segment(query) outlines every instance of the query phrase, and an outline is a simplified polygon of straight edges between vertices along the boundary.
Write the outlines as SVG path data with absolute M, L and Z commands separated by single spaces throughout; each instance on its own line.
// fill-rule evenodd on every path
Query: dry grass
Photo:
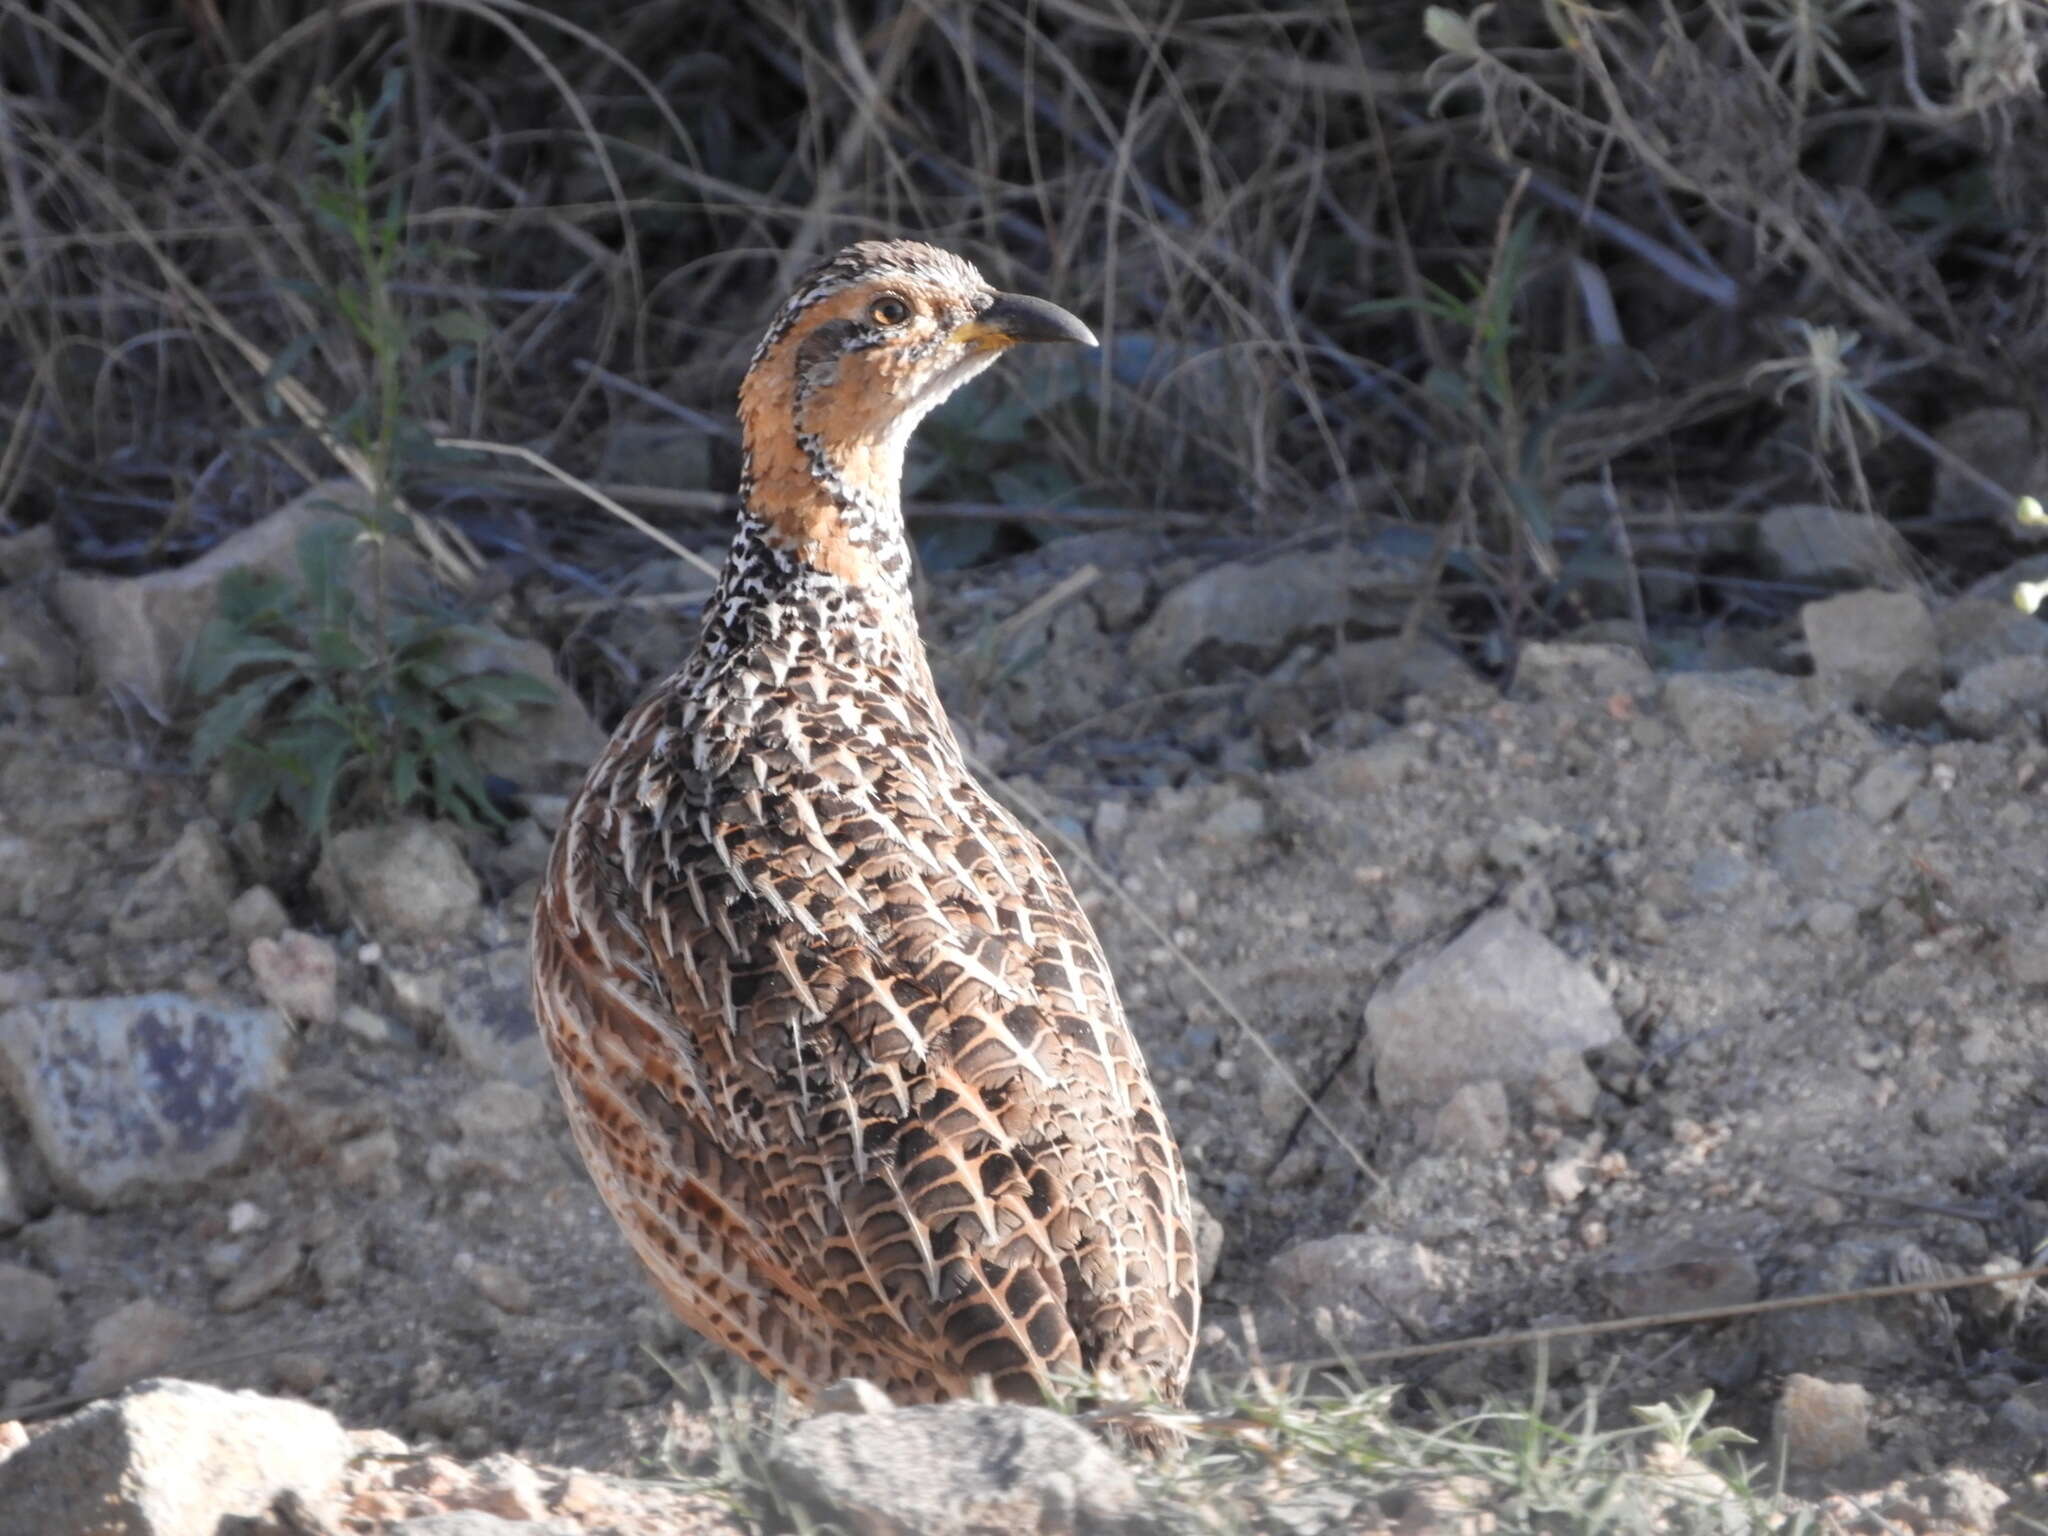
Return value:
M 637 4 L 582 25 L 521 0 L 0 1 L 0 295 L 5 295 L 0 520 L 59 522 L 74 560 L 124 570 L 186 557 L 336 463 L 373 482 L 385 471 L 356 428 L 381 364 L 333 313 L 358 257 L 311 196 L 336 133 L 328 107 L 384 100 L 373 194 L 400 233 L 387 288 L 411 344 L 395 374 L 406 408 L 390 477 L 493 557 L 517 550 L 559 576 L 632 558 L 635 546 L 482 462 L 436 460 L 431 437 L 495 440 L 595 476 L 614 425 L 681 418 L 715 449 L 665 489 L 720 519 L 732 468 L 729 392 L 760 320 L 797 267 L 848 237 L 913 231 L 974 254 L 997 280 L 1053 293 L 1098 323 L 1103 352 L 1065 372 L 1019 372 L 934 424 L 918 498 L 967 513 L 966 556 L 988 546 L 992 507 L 1029 527 L 1195 513 L 1215 528 L 1273 536 L 1410 518 L 1453 531 L 1452 573 L 1513 630 L 1538 622 L 1603 562 L 1702 571 L 1688 512 L 1816 495 L 1902 517 L 1918 511 L 1927 455 L 1883 423 L 1933 426 L 1959 402 L 2033 399 L 2048 325 L 2039 219 L 2048 168 L 2013 147 L 2044 128 L 2037 73 L 2048 9 L 2030 0 L 1915 7 L 1868 0 L 1710 0 L 1694 5 L 1439 8 L 985 3 Z M 1573 517 L 1565 486 L 1608 480 L 1625 519 Z M 1813 366 L 1820 337 L 1837 339 L 1836 373 Z M 1705 579 L 1700 606 L 1741 608 Z

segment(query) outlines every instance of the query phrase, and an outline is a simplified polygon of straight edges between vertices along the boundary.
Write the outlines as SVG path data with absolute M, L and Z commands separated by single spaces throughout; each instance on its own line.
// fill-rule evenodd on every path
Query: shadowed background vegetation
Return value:
M 928 564 L 962 564 L 1084 526 L 1171 527 L 1191 539 L 1274 540 L 1335 531 L 1390 541 L 1466 602 L 1467 632 L 1512 637 L 1618 611 L 1640 624 L 1781 615 L 1794 602 L 1745 562 L 1746 520 L 1773 503 L 1815 500 L 1897 521 L 1944 586 L 2012 559 L 2009 505 L 1982 485 L 1977 517 L 1930 517 L 1931 431 L 1967 406 L 2035 406 L 2043 366 L 2047 181 L 2038 69 L 2048 11 L 2031 1 L 1727 0 L 1597 8 L 1565 0 L 1508 7 L 1036 3 L 645 3 L 553 8 L 511 0 L 0 0 L 0 529 L 54 523 L 71 564 L 126 573 L 185 560 L 338 468 L 434 517 L 445 566 L 602 594 L 649 546 L 527 462 L 436 446 L 483 440 L 536 452 L 701 546 L 728 515 L 737 461 L 731 391 L 764 318 L 801 267 L 851 237 L 917 234 L 970 254 L 996 282 L 1055 296 L 1097 326 L 1101 353 L 1010 373 L 957 402 L 924 433 L 910 491 Z

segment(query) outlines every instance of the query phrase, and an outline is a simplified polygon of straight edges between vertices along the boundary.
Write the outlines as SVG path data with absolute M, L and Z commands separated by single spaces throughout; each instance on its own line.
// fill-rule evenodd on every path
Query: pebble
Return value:
M 1824 1471 L 1869 1451 L 1870 1400 L 1867 1390 L 1859 1384 L 1834 1382 L 1795 1372 L 1785 1380 L 1775 1417 L 1775 1427 L 1790 1465 L 1803 1471 Z
M 297 1237 L 287 1234 L 274 1239 L 259 1249 L 216 1295 L 214 1305 L 218 1312 L 233 1313 L 247 1310 L 285 1288 L 298 1275 L 303 1259 L 303 1249 Z
M 99 1319 L 88 1333 L 88 1355 L 72 1374 L 69 1390 L 74 1395 L 98 1395 L 159 1372 L 188 1350 L 193 1335 L 192 1323 L 182 1314 L 145 1297 L 125 1305 Z
M 525 1277 L 509 1267 L 488 1261 L 475 1261 L 468 1269 L 470 1282 L 484 1299 L 499 1310 L 517 1316 L 527 1316 L 534 1310 L 535 1298 L 532 1285 Z
M 245 945 L 258 938 L 276 939 L 284 934 L 289 925 L 288 916 L 279 898 L 268 886 L 258 884 L 245 889 L 231 904 L 226 913 L 228 930 L 238 943 Z
M 450 1108 L 450 1116 L 466 1141 L 530 1131 L 540 1125 L 546 1113 L 546 1104 L 536 1092 L 518 1083 L 500 1080 L 481 1084 L 462 1095 Z
M 278 938 L 259 937 L 249 942 L 247 956 L 250 969 L 265 1000 L 295 1024 L 329 1026 L 337 1020 L 339 959 L 334 947 L 323 938 L 289 929 Z

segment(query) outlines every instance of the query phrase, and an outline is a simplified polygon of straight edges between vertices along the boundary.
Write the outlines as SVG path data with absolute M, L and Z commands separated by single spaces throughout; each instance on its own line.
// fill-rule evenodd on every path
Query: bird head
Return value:
M 766 524 L 771 536 L 828 572 L 866 580 L 886 538 L 900 539 L 899 492 L 904 444 L 922 418 L 1014 344 L 1033 342 L 1096 343 L 1092 332 L 1074 316 L 1043 300 L 998 292 L 965 260 L 926 244 L 892 241 L 851 244 L 807 274 L 777 315 L 754 356 L 740 393 L 749 510 Z

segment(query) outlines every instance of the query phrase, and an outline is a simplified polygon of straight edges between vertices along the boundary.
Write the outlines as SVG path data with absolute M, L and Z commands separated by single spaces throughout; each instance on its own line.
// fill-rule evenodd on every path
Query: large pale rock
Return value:
M 1132 1475 L 1102 1443 L 1072 1421 L 1043 1408 L 954 1402 L 881 1413 L 819 1414 L 796 1428 L 771 1453 L 774 1484 L 824 1521 L 872 1536 L 1030 1536 L 1055 1532 L 1086 1536 L 1141 1530 L 1141 1502 Z
M 2048 709 L 2048 655 L 2011 655 L 1973 667 L 1940 700 L 1941 713 L 1955 730 L 1966 735 L 1988 739 L 2016 726 L 2036 720 Z
M 0 1536 L 209 1536 L 268 1516 L 281 1495 L 294 1494 L 317 1510 L 344 1473 L 352 1444 L 333 1416 L 305 1403 L 174 1380 L 157 1380 L 79 1411 L 0 1462 Z
M 1422 961 L 1376 993 L 1366 1008 L 1366 1025 L 1374 1050 L 1374 1078 L 1382 1101 L 1391 1107 L 1442 1105 L 1464 1083 L 1494 1078 L 1513 1088 L 1541 1074 L 1553 1052 L 1565 1048 L 1584 1050 L 1619 1040 L 1622 1026 L 1610 998 L 1585 968 L 1507 910 L 1489 913 L 1436 955 Z
M 1302 551 L 1259 562 L 1238 562 L 1211 568 L 1169 592 L 1131 639 L 1130 657 L 1137 669 L 1159 686 L 1185 685 L 1188 665 L 1200 650 L 1213 645 L 1233 658 L 1264 666 L 1279 658 L 1291 636 L 1316 631 L 1328 632 L 1356 613 L 1354 589 L 1370 585 L 1378 568 L 1374 561 L 1355 549 L 1343 546 L 1324 551 Z
M 19 1103 L 53 1179 L 68 1197 L 89 1206 L 118 1202 L 153 1188 L 176 1188 L 200 1181 L 239 1156 L 248 1127 L 251 1095 L 283 1079 L 291 1035 L 276 1011 L 217 1006 L 170 993 L 85 1000 L 54 1000 L 19 1006 L 0 1013 L 0 1076 Z
M 1864 590 L 1804 605 L 1801 620 L 1820 688 L 1829 696 L 1869 710 L 1886 719 L 1909 725 L 1923 725 L 1933 717 L 1941 687 L 1941 661 L 1934 619 L 1924 603 L 1914 593 Z
M 1847 512 L 1823 505 L 1797 505 L 1774 509 L 1759 520 L 1757 536 L 1760 561 L 1771 574 L 1785 580 L 1837 585 L 1874 586 L 1899 585 L 1911 576 L 1911 549 L 1892 523 L 1872 515 Z
M 315 887 L 337 921 L 353 920 L 374 937 L 387 942 L 442 939 L 460 935 L 473 925 L 481 910 L 481 887 L 454 839 L 440 826 L 416 817 L 394 823 L 340 833 L 331 840 L 315 874 Z
M 341 518 L 360 518 L 372 509 L 369 494 L 353 481 L 337 480 L 313 487 L 264 520 L 223 540 L 205 555 L 187 565 L 128 579 L 67 571 L 58 578 L 54 592 L 55 608 L 77 637 L 102 686 L 126 691 L 159 716 L 168 714 L 181 699 L 182 672 L 201 629 L 214 614 L 220 581 L 233 569 L 252 568 L 297 579 L 299 538 L 310 528 Z M 417 564 L 392 543 L 393 562 L 415 570 Z
M 214 934 L 224 925 L 236 890 L 232 861 L 221 835 L 209 820 L 186 823 L 175 843 L 129 887 L 108 925 L 115 938 L 130 941 L 182 939 Z

